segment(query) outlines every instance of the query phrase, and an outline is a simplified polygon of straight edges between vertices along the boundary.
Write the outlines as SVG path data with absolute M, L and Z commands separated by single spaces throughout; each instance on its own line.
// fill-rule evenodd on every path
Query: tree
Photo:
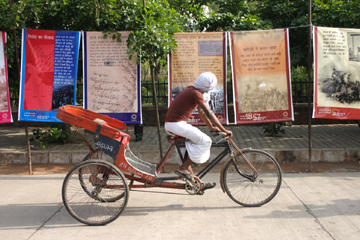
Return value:
M 137 12 L 138 14 L 132 19 L 125 20 L 125 24 L 129 21 L 135 21 L 135 26 L 128 39 L 128 52 L 131 54 L 130 57 L 137 55 L 137 61 L 138 63 L 147 61 L 150 67 L 151 75 L 153 86 L 155 104 L 157 116 L 157 122 L 160 147 L 160 154 L 162 158 L 162 152 L 160 130 L 160 124 L 157 105 L 157 99 L 155 85 L 155 81 L 158 77 L 161 65 L 166 63 L 166 58 L 169 53 L 175 50 L 177 46 L 176 41 L 173 37 L 174 34 L 182 30 L 182 24 L 184 24 L 183 18 L 172 8 L 171 8 L 166 0 L 153 0 L 145 2 L 146 4 L 141 11 Z

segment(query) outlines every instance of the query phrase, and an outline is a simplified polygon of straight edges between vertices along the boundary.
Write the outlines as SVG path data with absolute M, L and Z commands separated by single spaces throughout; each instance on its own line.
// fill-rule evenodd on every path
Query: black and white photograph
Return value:
M 210 93 L 210 99 L 208 103 L 209 109 L 214 112 L 212 113 L 219 114 L 223 114 L 224 112 L 224 92 L 222 87 L 215 87 Z M 185 89 L 185 87 L 181 87 L 177 86 L 177 87 L 172 88 L 172 102 L 178 94 L 183 90 Z M 198 112 L 197 107 L 193 112 L 193 114 L 198 114 Z
M 7 88 L 5 72 L 5 70 L 6 69 L 2 68 L 0 70 L 0 112 L 9 110 L 8 109 L 8 103 Z
M 244 79 L 240 78 L 238 80 L 239 84 L 237 85 L 238 91 L 241 97 L 238 111 L 244 113 L 255 112 L 274 111 L 285 110 L 289 109 L 287 89 L 287 85 L 281 84 L 285 81 L 277 81 L 275 80 L 281 78 L 281 76 L 272 78 L 266 77 L 252 77 Z
M 52 102 L 52 110 L 56 110 L 60 107 L 66 105 L 73 105 L 74 103 L 74 85 L 65 85 L 63 86 L 59 86 L 53 89 Z
M 351 32 L 347 33 L 348 44 L 349 54 L 349 61 L 353 61 L 360 62 L 360 32 Z
M 355 103 L 360 101 L 359 95 L 360 91 L 360 80 L 358 74 L 354 73 L 350 70 L 346 69 L 338 69 L 334 67 L 330 70 L 328 75 L 323 75 L 319 77 L 318 81 L 319 89 L 326 97 L 329 101 L 333 100 L 345 105 L 354 105 Z

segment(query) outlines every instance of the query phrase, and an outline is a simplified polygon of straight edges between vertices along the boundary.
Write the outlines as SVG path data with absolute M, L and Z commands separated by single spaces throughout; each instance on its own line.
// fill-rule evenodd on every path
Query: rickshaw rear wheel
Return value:
M 129 190 L 126 179 L 121 171 L 114 165 L 108 162 L 100 160 L 89 160 L 80 163 L 70 170 L 64 180 L 62 188 L 62 196 L 65 207 L 71 215 L 77 220 L 88 225 L 104 225 L 113 221 L 120 216 L 127 204 L 129 196 Z

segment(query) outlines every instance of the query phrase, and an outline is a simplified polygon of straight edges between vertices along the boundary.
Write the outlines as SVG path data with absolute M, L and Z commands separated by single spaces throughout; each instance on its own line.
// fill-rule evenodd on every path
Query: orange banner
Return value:
M 293 111 L 291 95 L 291 89 L 290 66 L 288 40 L 288 33 L 287 29 L 281 29 L 277 30 L 231 32 L 231 42 L 232 64 L 235 110 L 235 123 L 242 124 L 268 122 L 280 122 L 293 120 Z

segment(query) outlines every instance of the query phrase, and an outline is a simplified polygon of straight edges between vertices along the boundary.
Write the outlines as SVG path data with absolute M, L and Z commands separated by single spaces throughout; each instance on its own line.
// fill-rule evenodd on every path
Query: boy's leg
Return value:
M 194 173 L 191 166 L 192 164 L 192 162 L 190 158 L 188 157 L 187 157 L 184 162 L 179 168 L 179 170 L 185 170 L 189 171 L 192 176 L 194 175 Z

